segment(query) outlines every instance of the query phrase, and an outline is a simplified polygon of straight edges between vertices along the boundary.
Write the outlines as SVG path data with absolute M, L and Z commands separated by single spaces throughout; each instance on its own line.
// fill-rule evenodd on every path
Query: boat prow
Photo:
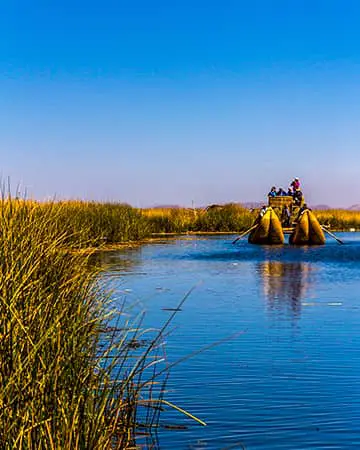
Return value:
M 320 224 L 310 209 L 306 209 L 302 211 L 297 219 L 295 227 L 289 239 L 289 243 L 295 245 L 325 245 L 325 237 L 322 229 Z
M 255 222 L 256 226 L 251 232 L 248 239 L 249 243 L 255 244 L 266 245 L 279 245 L 284 243 L 284 235 L 281 223 L 277 215 L 274 210 L 269 206 L 264 213 L 259 215 Z
M 288 195 L 278 194 L 274 196 L 269 194 L 268 199 L 268 206 L 264 205 L 260 211 L 252 226 L 233 241 L 235 243 L 244 236 L 248 235 L 248 242 L 252 244 L 265 245 L 280 245 L 285 243 L 284 234 L 290 234 L 289 243 L 293 245 L 324 245 L 326 240 L 324 233 L 325 232 L 335 239 L 338 243 L 342 244 L 344 243 L 323 226 L 319 222 L 314 213 L 307 206 L 301 192 L 300 195 Z

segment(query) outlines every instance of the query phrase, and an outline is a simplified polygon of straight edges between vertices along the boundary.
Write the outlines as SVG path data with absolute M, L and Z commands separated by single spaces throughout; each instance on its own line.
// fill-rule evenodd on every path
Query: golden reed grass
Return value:
M 331 210 L 317 211 L 313 211 L 322 225 L 330 225 L 330 228 L 341 231 L 347 231 L 351 229 L 360 230 L 360 211 L 352 211 L 341 209 L 329 209 Z
M 251 210 L 244 208 L 237 204 L 227 204 L 207 209 L 167 208 L 157 208 L 141 210 L 143 215 L 148 219 L 152 233 L 158 233 L 205 232 L 240 232 L 250 227 L 258 213 L 259 210 Z M 333 209 L 331 210 L 317 210 L 313 211 L 319 221 L 323 225 L 329 225 L 331 229 L 345 231 L 352 229 L 360 230 L 360 211 L 352 211 L 340 209 Z
M 129 220 L 120 225 L 116 239 L 135 238 L 143 219 L 140 213 L 122 205 L 117 212 L 114 206 L 72 202 L 64 204 L 50 203 L 43 204 L 3 196 L 0 202 L 0 447 L 5 450 L 22 449 L 94 449 L 133 448 L 139 427 L 149 428 L 156 425 L 161 408 L 167 367 L 163 352 L 162 339 L 165 327 L 156 333 L 141 328 L 142 315 L 128 314 L 123 302 L 114 307 L 95 267 L 81 253 L 70 251 L 69 242 L 76 248 L 96 242 L 95 233 L 105 220 Z M 103 212 L 106 217 L 96 217 L 96 223 L 92 224 L 90 219 Z M 107 232 L 113 229 L 113 224 L 108 224 Z

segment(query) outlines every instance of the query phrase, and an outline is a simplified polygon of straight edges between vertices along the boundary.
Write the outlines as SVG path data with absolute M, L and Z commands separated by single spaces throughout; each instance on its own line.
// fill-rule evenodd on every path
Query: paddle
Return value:
M 250 232 L 259 225 L 257 224 L 255 224 L 246 231 L 238 236 L 232 243 L 233 244 L 234 244 L 240 239 Z
M 332 237 L 340 244 L 344 244 L 345 243 L 338 238 L 332 233 L 326 229 L 326 228 L 321 225 L 322 230 L 329 234 Z

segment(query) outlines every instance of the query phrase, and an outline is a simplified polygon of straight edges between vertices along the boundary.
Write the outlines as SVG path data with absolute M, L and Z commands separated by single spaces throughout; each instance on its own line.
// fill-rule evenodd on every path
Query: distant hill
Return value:
M 328 205 L 324 204 L 321 204 L 317 205 L 311 205 L 311 208 L 315 210 L 324 210 L 333 209 Z
M 264 202 L 243 202 L 239 204 L 245 208 L 252 209 L 261 208 L 264 204 Z
M 348 209 L 352 211 L 360 211 L 360 204 L 355 204 L 351 206 L 348 208 Z

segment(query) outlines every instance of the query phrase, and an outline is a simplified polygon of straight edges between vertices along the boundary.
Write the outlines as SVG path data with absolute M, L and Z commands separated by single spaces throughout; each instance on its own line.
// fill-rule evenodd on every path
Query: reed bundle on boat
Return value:
M 284 243 L 284 236 L 281 223 L 277 215 L 274 210 L 270 207 L 268 207 L 265 212 L 256 219 L 258 221 L 257 226 L 250 234 L 248 239 L 250 243 L 255 244 L 259 244 L 276 245 Z

